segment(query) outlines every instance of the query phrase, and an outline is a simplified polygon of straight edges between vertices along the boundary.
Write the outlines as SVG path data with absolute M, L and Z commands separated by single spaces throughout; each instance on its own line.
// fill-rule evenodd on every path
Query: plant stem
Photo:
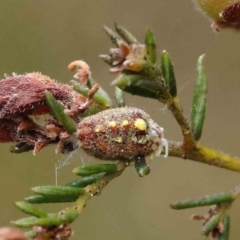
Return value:
M 240 158 L 230 156 L 230 155 L 211 149 L 194 140 L 194 138 L 189 124 L 187 118 L 184 117 L 183 112 L 179 104 L 179 101 L 177 97 L 172 97 L 169 93 L 168 99 L 166 103 L 169 109 L 172 113 L 180 128 L 183 135 L 183 142 L 179 142 L 169 141 L 169 156 L 172 156 L 204 163 L 234 171 L 240 172 Z
M 168 100 L 166 103 L 168 107 L 168 108 L 172 113 L 180 128 L 183 135 L 185 146 L 186 147 L 190 149 L 192 149 L 195 145 L 196 143 L 192 134 L 190 126 L 187 119 L 184 117 L 182 109 L 179 104 L 179 101 L 177 97 L 172 97 L 169 93 Z
M 118 170 L 116 173 L 112 174 L 106 174 L 100 179 L 95 183 L 91 184 L 84 188 L 85 189 L 85 193 L 79 196 L 79 197 L 72 206 L 69 207 L 64 210 L 60 211 L 59 215 L 69 211 L 75 210 L 80 214 L 87 203 L 93 196 L 98 196 L 106 185 L 112 180 L 117 177 L 120 176 L 127 166 L 126 162 L 119 162 L 118 165 Z
M 169 143 L 169 156 L 178 157 L 183 159 L 187 159 L 199 162 L 205 163 L 210 165 L 219 167 L 238 172 L 240 172 L 240 158 L 233 157 L 227 154 L 222 153 L 209 148 L 199 143 L 196 143 L 195 147 L 193 149 L 189 149 L 185 148 L 183 143 L 181 142 L 168 141 Z

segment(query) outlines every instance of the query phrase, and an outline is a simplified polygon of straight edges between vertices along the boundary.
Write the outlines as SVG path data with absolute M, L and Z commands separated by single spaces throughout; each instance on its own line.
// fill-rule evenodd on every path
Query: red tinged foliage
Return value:
M 57 100 L 61 101 L 65 109 L 69 115 L 74 115 L 85 110 L 83 106 L 85 106 L 88 99 L 82 95 L 74 91 L 73 87 L 65 84 L 59 83 L 52 79 L 40 73 L 29 73 L 24 75 L 19 75 L 13 74 L 13 76 L 6 76 L 6 78 L 0 81 L 0 142 L 25 142 L 29 145 L 34 147 L 34 154 L 41 150 L 45 146 L 51 143 L 60 141 L 61 137 L 60 135 L 64 130 L 62 126 L 58 122 L 47 120 L 44 126 L 35 123 L 31 117 L 35 115 L 41 115 L 51 112 L 45 100 L 45 92 L 47 91 L 51 93 Z
M 71 86 L 65 84 L 59 83 L 46 76 L 39 73 L 29 73 L 25 75 L 20 75 L 8 76 L 7 78 L 0 81 L 0 118 L 6 118 L 10 119 L 18 115 L 25 116 L 29 114 L 34 114 L 40 115 L 49 112 L 49 109 L 46 103 L 44 94 L 46 90 L 53 94 L 54 97 L 62 102 L 66 108 L 71 109 L 75 109 L 79 106 L 85 103 L 86 99 L 84 96 L 75 92 Z
M 215 21 L 212 25 L 212 28 L 216 31 L 220 31 L 220 30 L 228 28 L 233 29 L 239 31 L 240 29 L 240 2 L 236 3 L 235 3 L 223 9 L 219 14 L 219 15 L 221 18 L 221 20 L 219 20 Z
M 0 142 L 14 142 L 15 138 L 16 138 L 17 130 L 17 126 L 13 121 L 6 119 L 0 119 Z
M 236 3 L 226 8 L 222 11 L 221 15 L 224 21 L 225 22 L 234 27 L 234 26 L 238 28 L 240 27 L 240 3 Z

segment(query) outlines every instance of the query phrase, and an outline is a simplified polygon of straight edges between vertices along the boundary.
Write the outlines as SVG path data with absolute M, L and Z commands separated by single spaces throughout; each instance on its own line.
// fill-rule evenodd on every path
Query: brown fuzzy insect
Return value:
M 163 128 L 159 127 L 149 116 L 147 113 L 137 108 L 126 107 L 124 108 L 117 108 L 103 111 L 95 115 L 86 118 L 79 122 L 77 134 L 79 141 L 80 147 L 84 149 L 88 153 L 102 159 L 117 160 L 129 160 L 138 155 L 145 155 L 143 156 L 153 155 L 160 156 L 163 147 L 165 147 L 165 158 L 168 154 L 168 144 L 163 135 Z

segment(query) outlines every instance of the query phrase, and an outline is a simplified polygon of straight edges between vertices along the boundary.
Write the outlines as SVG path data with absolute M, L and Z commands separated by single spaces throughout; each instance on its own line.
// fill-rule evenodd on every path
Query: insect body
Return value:
M 103 111 L 95 115 L 86 118 L 79 122 L 77 134 L 80 146 L 82 148 L 90 154 L 102 159 L 119 160 L 130 160 L 139 155 L 145 155 L 143 156 L 153 155 L 160 156 L 163 147 L 165 147 L 165 157 L 168 153 L 168 144 L 166 140 L 163 136 L 163 128 L 159 127 L 149 116 L 148 114 L 137 108 L 125 107 L 123 108 L 117 108 Z

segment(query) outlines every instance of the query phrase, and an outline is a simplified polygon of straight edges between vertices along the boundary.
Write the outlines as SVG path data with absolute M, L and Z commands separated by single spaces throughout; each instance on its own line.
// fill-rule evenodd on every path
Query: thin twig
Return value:
M 208 164 L 210 165 L 219 167 L 238 172 L 240 172 L 240 158 L 233 157 L 229 155 L 209 148 L 199 143 L 196 143 L 195 147 L 193 149 L 189 149 L 189 150 L 185 148 L 183 143 L 181 142 L 168 141 L 169 143 L 169 156 L 192 160 L 195 161 Z
M 119 162 L 118 165 L 118 170 L 116 173 L 112 174 L 107 174 L 105 175 L 99 180 L 95 183 L 87 186 L 86 188 L 85 186 L 85 193 L 79 196 L 79 197 L 74 203 L 74 204 L 64 210 L 60 211 L 59 215 L 64 213 L 72 210 L 75 210 L 80 214 L 87 203 L 93 196 L 98 196 L 104 188 L 110 181 L 119 176 L 120 176 L 127 166 L 128 164 L 125 162 Z

